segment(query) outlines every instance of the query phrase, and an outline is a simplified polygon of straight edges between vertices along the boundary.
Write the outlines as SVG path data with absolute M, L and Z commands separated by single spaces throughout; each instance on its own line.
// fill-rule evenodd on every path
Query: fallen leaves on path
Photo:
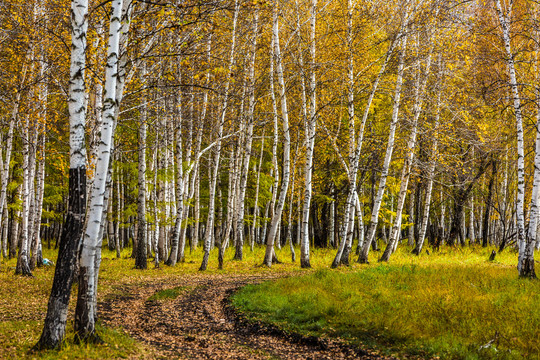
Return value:
M 121 326 L 132 337 L 152 347 L 155 351 L 151 356 L 155 358 L 210 359 L 381 359 L 381 357 L 348 345 L 338 339 L 320 339 L 285 333 L 274 327 L 258 323 L 252 323 L 239 316 L 229 304 L 228 299 L 232 292 L 244 285 L 274 279 L 284 275 L 276 274 L 254 275 L 230 275 L 196 274 L 180 278 L 175 282 L 146 283 L 128 285 L 116 290 L 115 294 L 100 304 L 100 313 L 106 325 L 116 327 Z M 157 301 L 148 299 L 158 291 L 179 286 L 187 288 L 176 298 L 171 300 Z

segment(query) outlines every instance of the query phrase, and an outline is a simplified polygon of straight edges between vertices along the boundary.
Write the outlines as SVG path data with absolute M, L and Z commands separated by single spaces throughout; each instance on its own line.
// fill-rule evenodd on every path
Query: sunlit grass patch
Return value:
M 3 359 L 35 358 L 44 359 L 103 359 L 108 358 L 112 359 L 129 358 L 135 355 L 139 358 L 145 358 L 151 356 L 144 347 L 131 338 L 120 329 L 113 329 L 101 326 L 97 323 L 96 328 L 104 342 L 102 345 L 76 344 L 73 340 L 74 336 L 72 327 L 68 325 L 66 338 L 59 350 L 52 350 L 36 352 L 31 352 L 32 348 L 35 344 L 40 335 L 42 327 L 42 321 L 5 321 L 0 323 L 0 344 L 2 344 L 2 350 L 0 350 L 0 357 Z
M 249 316 L 262 320 L 269 320 L 289 330 L 319 336 L 340 336 L 355 342 L 386 349 L 390 352 L 440 356 L 444 358 L 469 359 L 539 358 L 540 351 L 540 282 L 520 279 L 513 264 L 515 254 L 503 254 L 494 262 L 487 262 L 489 252 L 484 249 L 460 249 L 416 257 L 402 251 L 395 254 L 390 264 L 376 264 L 376 257 L 369 266 L 355 265 L 351 268 L 334 271 L 325 269 L 302 277 L 289 278 L 243 288 L 234 298 L 234 304 Z M 480 348 L 492 341 L 491 347 Z
M 376 318 L 365 319 L 368 311 L 358 308 L 357 304 L 372 308 L 371 313 L 388 309 L 400 309 L 401 303 L 417 301 L 419 308 L 431 309 L 436 314 L 454 308 L 462 302 L 443 297 L 454 292 L 445 287 L 446 283 L 457 283 L 478 301 L 484 300 L 495 304 L 512 312 L 518 312 L 524 306 L 513 303 L 520 299 L 515 292 L 507 292 L 506 288 L 520 282 L 515 267 L 517 255 L 511 251 L 498 254 L 494 262 L 487 262 L 491 249 L 469 248 L 442 251 L 418 256 L 411 255 L 408 248 L 401 249 L 392 256 L 390 265 L 378 265 L 377 258 L 381 253 L 371 252 L 369 266 L 354 263 L 355 257 L 351 255 L 351 267 L 328 271 L 317 271 L 329 268 L 336 250 L 311 248 L 311 269 L 300 269 L 299 260 L 293 263 L 288 245 L 275 251 L 281 263 L 273 265 L 270 269 L 262 265 L 265 248 L 257 245 L 253 252 L 245 246 L 243 262 L 233 260 L 234 248 L 226 249 L 224 270 L 218 270 L 217 249 L 211 251 L 208 269 L 204 276 L 226 276 L 272 274 L 299 275 L 314 274 L 305 278 L 318 285 L 312 287 L 302 279 L 291 278 L 290 292 L 305 294 L 301 300 L 291 304 L 288 297 L 276 294 L 268 298 L 271 315 L 279 306 L 282 325 L 319 334 L 337 334 L 354 338 L 364 334 L 366 340 L 378 345 L 383 341 L 399 344 L 403 349 L 402 333 L 392 330 L 400 325 L 407 334 L 417 332 L 416 327 L 424 327 L 413 322 L 402 326 L 399 316 L 394 320 L 390 317 L 381 325 Z M 41 267 L 34 271 L 34 279 L 14 275 L 16 258 L 0 263 L 0 358 L 78 358 L 91 359 L 114 358 L 153 358 L 150 350 L 130 338 L 119 329 L 99 328 L 99 332 L 108 345 L 77 345 L 72 342 L 74 335 L 70 327 L 76 295 L 76 285 L 73 290 L 65 345 L 60 352 L 26 353 L 38 341 L 42 328 L 55 267 Z M 104 246 L 98 289 L 98 302 L 113 301 L 120 298 L 137 296 L 132 290 L 150 285 L 165 289 L 184 287 L 184 279 L 200 276 L 199 267 L 204 253 L 200 247 L 191 253 L 187 247 L 185 261 L 171 267 L 162 264 L 155 270 L 152 259 L 148 259 L 148 270 L 135 269 L 130 248 L 123 249 L 120 259 Z M 410 352 L 416 349 L 422 353 L 442 353 L 452 347 L 452 354 L 459 353 L 455 348 L 460 341 L 453 333 L 440 335 L 438 342 L 425 341 L 420 332 L 419 343 L 406 343 Z M 516 344 L 522 349 L 529 346 L 534 327 L 527 333 L 496 330 L 500 332 L 498 350 Z M 471 311 L 481 312 L 465 304 L 460 313 L 451 314 L 446 321 L 451 325 L 459 323 L 451 319 L 466 318 Z M 521 297 L 539 293 L 537 289 L 530 290 L 529 281 L 521 281 Z M 484 344 L 493 339 L 494 332 L 491 327 L 473 344 Z M 483 309 L 486 319 L 476 319 L 482 323 L 496 323 L 489 309 Z M 56 251 L 44 248 L 44 256 L 56 263 Z M 340 320 L 347 316 L 353 324 L 364 320 L 362 328 L 355 328 Z M 468 281 L 457 269 L 475 269 Z M 462 322 L 465 328 L 475 330 L 477 325 Z M 353 275 L 357 273 L 364 274 L 361 284 Z M 394 287 L 383 288 L 382 284 L 394 281 Z M 312 304 L 320 304 L 326 311 L 321 313 L 319 308 L 313 308 Z M 417 278 L 417 282 L 400 280 L 397 274 L 404 279 Z M 419 317 L 413 308 L 409 317 Z M 516 323 L 524 318 L 520 315 L 514 318 Z M 450 271 L 443 276 L 435 271 Z M 430 281 L 425 286 L 421 286 L 426 279 Z M 531 347 L 530 354 L 534 354 L 535 349 Z M 287 314 L 294 313 L 292 320 Z M 529 305 L 536 300 L 530 298 Z M 302 310 L 296 312 L 295 306 Z

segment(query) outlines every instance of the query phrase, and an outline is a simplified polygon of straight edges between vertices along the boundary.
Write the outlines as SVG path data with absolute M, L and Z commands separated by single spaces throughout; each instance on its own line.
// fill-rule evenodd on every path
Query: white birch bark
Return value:
M 389 261 L 390 256 L 395 250 L 401 230 L 402 217 L 410 175 L 414 158 L 414 154 L 416 146 L 418 121 L 422 112 L 424 97 L 428 81 L 431 66 L 432 52 L 433 44 L 430 44 L 430 48 L 424 73 L 421 75 L 420 66 L 420 59 L 417 60 L 417 80 L 415 86 L 415 90 L 413 114 L 411 129 L 407 145 L 407 151 L 402 170 L 401 178 L 396 210 L 396 216 L 390 232 L 390 238 L 383 254 L 379 261 Z M 421 83 L 421 77 L 423 77 L 423 82 Z
M 196 145 L 195 155 L 197 153 L 194 164 L 191 187 L 189 198 L 195 198 L 194 211 L 194 223 L 193 228 L 194 228 L 191 245 L 191 252 L 198 246 L 200 230 L 200 169 L 199 171 L 202 138 L 208 103 L 208 92 L 206 89 L 203 93 L 203 98 L 202 107 L 199 118 L 199 126 L 197 130 Z M 210 65 L 211 56 L 212 34 L 208 36 L 206 47 L 206 53 L 207 61 Z M 210 71 L 206 71 L 206 86 L 209 87 L 210 81 Z M 190 170 L 186 171 L 188 177 Z
M 6 153 L 4 163 L 2 157 L 0 157 L 0 165 L 3 169 L 0 185 L 0 223 L 4 230 L 5 238 L 7 239 L 7 220 L 9 216 L 7 209 L 7 187 L 9 180 L 10 167 L 9 166 L 11 161 L 13 141 L 13 136 L 18 106 L 18 100 L 12 114 L 10 118 L 8 130 L 6 139 L 4 147 Z
M 396 83 L 394 94 L 394 100 L 392 118 L 389 130 L 389 135 L 386 152 L 377 193 L 372 210 L 370 226 L 368 232 L 367 237 L 357 262 L 364 263 L 368 263 L 368 256 L 371 244 L 374 241 L 377 227 L 380 208 L 383 196 L 386 186 L 386 182 L 394 147 L 395 132 L 399 116 L 399 112 L 402 86 L 404 70 L 405 56 L 407 45 L 407 33 L 405 32 L 401 40 L 402 49 L 399 60 Z M 406 13 L 404 29 L 405 27 L 406 29 L 408 16 Z
M 176 173 L 176 210 L 174 226 L 171 239 L 171 251 L 166 264 L 170 266 L 175 266 L 177 261 L 179 241 L 181 233 L 181 227 L 183 219 L 184 203 L 183 204 L 184 190 L 183 155 L 182 134 L 183 111 L 182 96 L 181 90 L 178 95 L 177 103 L 175 107 L 178 111 L 177 120 L 174 131 L 176 144 L 175 156 L 177 172 Z
M 259 25 L 259 7 L 255 11 L 254 19 L 253 40 L 251 46 L 251 56 L 248 74 L 248 89 L 249 95 L 247 117 L 247 131 L 245 147 L 245 153 L 241 175 L 238 202 L 238 213 L 236 227 L 236 238 L 237 244 L 234 258 L 241 261 L 243 257 L 244 235 L 244 226 L 245 200 L 251 155 L 254 125 L 254 112 L 256 100 L 255 97 L 255 72 L 256 52 L 259 35 L 258 27 Z
M 239 1 L 235 0 L 235 11 L 233 17 L 233 25 L 227 78 L 224 91 L 223 100 L 220 113 L 216 146 L 215 147 L 214 165 L 213 173 L 211 177 L 209 193 L 209 212 L 206 226 L 205 243 L 205 250 L 202 262 L 199 270 L 202 271 L 206 270 L 208 263 L 208 258 L 214 231 L 215 203 L 215 195 L 218 175 L 219 173 L 221 149 L 221 143 L 223 135 L 223 128 L 227 113 L 230 93 L 231 74 L 234 66 L 235 58 L 236 37 L 237 23 L 240 6 Z
M 272 217 L 271 224 L 267 238 L 266 249 L 264 264 L 269 267 L 271 266 L 275 255 L 273 245 L 277 234 L 288 189 L 290 177 L 290 135 L 289 128 L 288 109 L 286 91 L 280 46 L 279 33 L 278 8 L 277 4 L 274 4 L 273 23 L 273 37 L 274 41 L 273 45 L 276 57 L 276 70 L 279 86 L 282 117 L 283 143 L 283 177 L 279 196 L 274 213 Z
M 352 231 L 349 227 L 351 223 L 350 219 L 355 202 L 355 196 L 359 163 L 362 149 L 365 126 L 367 121 L 373 100 L 378 89 L 378 86 L 396 46 L 400 42 L 406 23 L 402 27 L 396 38 L 391 43 L 387 52 L 383 63 L 375 80 L 370 94 L 365 107 L 360 126 L 356 140 L 356 145 L 353 158 L 349 168 L 349 189 L 343 219 L 343 223 L 340 227 L 340 244 L 338 250 L 331 266 L 333 269 L 342 263 L 342 257 L 347 245 L 347 238 Z M 350 5 L 349 11 L 352 17 L 352 4 L 348 4 Z M 407 13 L 404 18 L 407 20 Z
M 40 232 L 41 226 L 41 220 L 43 208 L 43 204 L 45 180 L 45 162 L 46 154 L 45 150 L 46 144 L 46 118 L 45 117 L 40 125 L 41 128 L 40 133 L 41 133 L 39 143 L 39 158 L 36 176 L 35 209 L 34 221 L 31 226 L 33 227 L 32 234 L 32 249 L 31 268 L 37 266 L 41 266 L 43 261 L 41 249 L 41 236 Z M 45 93 L 45 100 L 46 98 L 46 91 Z
M 269 75 L 270 79 L 270 92 L 272 100 L 273 116 L 273 130 L 272 159 L 272 163 L 273 167 L 271 171 L 271 175 L 275 178 L 271 188 L 272 196 L 270 204 L 270 208 L 271 216 L 273 217 L 275 210 L 279 186 L 279 169 L 277 157 L 277 151 L 279 139 L 278 113 L 276 96 L 274 86 L 274 65 L 276 56 L 275 53 L 275 46 L 271 45 L 271 55 Z M 272 45 L 275 40 L 272 36 Z
M 308 230 L 312 192 L 312 184 L 313 158 L 315 142 L 317 114 L 316 95 L 316 76 L 315 72 L 316 60 L 316 28 L 317 6 L 317 0 L 312 0 L 310 11 L 310 55 L 311 55 L 309 88 L 310 98 L 310 114 L 305 124 L 306 144 L 305 176 L 304 197 L 304 203 L 302 213 L 302 233 L 300 255 L 300 264 L 302 268 L 311 268 L 309 255 L 310 251 L 309 247 L 310 243 L 309 232 Z
M 409 198 L 409 207 L 408 212 L 409 218 L 408 220 L 411 225 L 408 229 L 408 245 L 411 246 L 415 245 L 415 233 L 416 223 L 415 223 L 417 220 L 414 213 L 415 211 L 415 206 L 416 196 L 420 197 L 421 195 L 420 188 L 418 187 L 413 191 L 412 189 Z
M 146 157 L 147 135 L 147 112 L 146 105 L 142 108 L 138 132 L 138 186 L 137 213 L 137 221 L 138 225 L 136 237 L 137 237 L 137 246 L 135 267 L 139 269 L 147 269 L 147 244 L 146 203 Z M 143 66 L 142 77 L 144 80 L 146 73 L 146 66 Z M 143 96 L 143 102 L 146 103 L 146 96 Z
M 509 83 L 511 90 L 516 121 L 517 149 L 517 184 L 516 215 L 519 253 L 518 260 L 518 270 L 521 277 L 536 277 L 534 269 L 534 246 L 529 237 L 526 237 L 525 230 L 524 208 L 525 194 L 524 153 L 524 143 L 523 124 L 521 108 L 521 100 L 518 86 L 513 53 L 511 48 L 510 31 L 510 16 L 512 8 L 512 1 L 509 2 L 507 10 L 502 8 L 501 0 L 496 0 L 497 13 L 502 30 L 503 40 L 505 51 L 507 68 L 509 75 Z
M 100 144 L 98 150 L 98 158 L 96 164 L 96 174 L 90 194 L 89 210 L 86 231 L 84 236 L 80 259 L 79 289 L 75 317 L 74 329 L 80 338 L 92 340 L 98 337 L 95 332 L 95 300 L 96 294 L 95 283 L 96 271 L 94 262 L 99 241 L 98 237 L 102 218 L 107 177 L 110 160 L 110 152 L 112 147 L 115 112 L 118 62 L 121 21 L 122 0 L 116 0 L 112 2 L 107 59 L 107 63 L 105 71 L 105 98 L 103 112 L 103 120 Z
M 295 263 L 296 255 L 293 242 L 292 235 L 292 219 L 294 199 L 295 182 L 295 178 L 296 162 L 297 158 L 295 158 L 292 168 L 290 196 L 289 207 L 289 212 L 287 228 L 287 234 L 286 239 L 289 243 L 289 248 L 291 252 L 291 261 Z M 297 144 L 295 154 L 298 154 L 298 142 Z
M 33 175 L 35 172 L 30 167 L 30 130 L 29 118 L 28 118 L 23 121 L 22 138 L 23 145 L 22 148 L 23 161 L 22 165 L 23 171 L 22 196 L 22 207 L 21 230 L 20 236 L 21 236 L 19 251 L 15 273 L 27 276 L 33 276 L 29 264 L 29 228 L 30 200 L 31 180 L 33 183 Z
M 84 99 L 85 88 L 84 84 L 86 39 L 86 33 L 88 25 L 88 0 L 73 0 L 71 10 L 72 37 L 70 68 L 69 96 L 68 105 L 70 120 L 70 155 L 69 198 L 68 213 L 59 246 L 59 253 L 51 293 L 48 304 L 47 313 L 42 334 L 35 348 L 39 349 L 59 347 L 64 337 L 69 301 L 75 268 L 75 260 L 83 226 L 86 203 L 86 175 L 85 160 L 86 156 L 85 137 L 85 121 L 86 111 Z
M 540 213 L 539 209 L 540 183 L 540 110 L 537 110 L 537 115 L 535 127 L 536 133 L 535 153 L 534 164 L 533 186 L 531 199 L 530 212 L 530 220 L 528 230 L 526 248 L 523 257 L 524 257 L 522 267 L 524 272 L 520 275 L 534 278 L 536 277 L 534 267 L 534 252 L 535 246 L 538 242 L 537 233 Z M 537 88 L 537 96 L 540 100 L 540 89 Z M 528 265 L 529 269 L 523 269 Z
M 430 212 L 431 201 L 435 171 L 436 162 L 438 151 L 438 140 L 437 136 L 432 136 L 433 140 L 427 174 L 427 182 L 423 217 L 420 226 L 418 241 L 412 252 L 417 255 L 421 253 L 424 243 L 426 235 Z M 441 81 L 440 79 L 438 84 L 435 116 L 433 128 L 436 133 L 439 128 L 441 101 Z M 439 70 L 441 67 L 441 63 L 439 59 Z
M 153 233 L 155 251 L 154 256 L 154 265 L 157 269 L 159 266 L 159 262 L 163 259 L 164 255 L 163 245 L 160 241 L 161 237 L 160 236 L 159 215 L 158 204 L 158 182 L 157 178 L 158 164 L 158 156 L 157 151 L 158 142 L 156 138 L 155 148 L 153 150 L 152 166 L 153 178 L 152 202 L 153 206 Z M 160 135 L 157 135 L 158 140 Z
M 253 253 L 254 247 L 255 242 L 259 243 L 259 239 L 258 235 L 260 232 L 260 225 L 259 216 L 260 212 L 259 203 L 260 176 L 264 152 L 264 143 L 265 137 L 263 132 L 261 143 L 261 149 L 259 157 L 259 160 L 257 168 L 257 175 L 255 193 L 255 197 L 253 215 L 253 222 L 251 230 L 251 241 L 250 248 Z

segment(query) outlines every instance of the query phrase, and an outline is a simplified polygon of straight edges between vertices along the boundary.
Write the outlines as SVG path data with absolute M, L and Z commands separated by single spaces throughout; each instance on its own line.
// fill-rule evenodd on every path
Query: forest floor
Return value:
M 168 281 L 132 284 L 119 288 L 100 304 L 100 314 L 105 325 L 114 328 L 121 327 L 133 338 L 147 345 L 151 358 L 226 359 L 384 359 L 372 351 L 360 349 L 338 339 L 323 339 L 286 333 L 274 327 L 260 323 L 248 322 L 229 305 L 229 297 L 234 291 L 247 284 L 259 283 L 288 275 L 287 274 L 193 274 L 180 278 L 175 282 Z
M 104 247 L 98 292 L 99 306 L 97 329 L 105 344 L 89 345 L 75 343 L 72 323 L 77 286 L 73 288 L 63 349 L 36 353 L 28 352 L 40 337 L 55 267 L 47 266 L 36 269 L 32 278 L 14 275 L 16 259 L 0 261 L 0 359 L 166 359 L 385 359 L 385 355 L 419 359 L 425 357 L 455 358 L 452 354 L 461 353 L 488 343 L 496 332 L 501 334 L 501 349 L 514 349 L 525 356 L 499 356 L 490 358 L 538 358 L 540 326 L 540 283 L 518 279 L 515 268 L 516 253 L 509 251 L 499 255 L 494 263 L 487 260 L 491 249 L 469 248 L 412 256 L 407 248 L 399 249 L 389 265 L 377 263 L 377 254 L 372 254 L 370 266 L 352 263 L 350 267 L 329 270 L 335 249 L 312 249 L 312 269 L 301 269 L 297 262 L 291 262 L 288 248 L 276 251 L 282 263 L 268 268 L 261 265 L 265 249 L 256 247 L 254 252 L 246 251 L 243 261 L 232 261 L 234 249 L 228 249 L 224 270 L 217 269 L 217 256 L 212 252 L 207 272 L 198 271 L 203 250 L 197 249 L 174 267 L 162 265 L 156 269 L 149 258 L 148 270 L 135 269 L 130 249 L 124 249 L 120 258 Z M 437 335 L 426 340 L 414 338 L 407 348 L 378 341 L 390 328 L 399 330 L 392 339 L 408 336 L 413 314 L 421 328 Z M 377 337 L 374 341 L 337 328 L 334 324 L 351 324 L 353 330 L 359 327 Z M 322 328 L 317 331 L 304 328 L 306 315 L 308 319 L 319 317 Z M 55 262 L 56 250 L 44 248 L 44 256 Z M 246 302 L 246 288 L 256 295 Z M 243 285 L 265 283 L 262 287 L 243 287 Z M 233 295 L 237 309 L 232 308 L 229 300 Z M 457 326 L 465 334 L 456 339 Z M 486 359 L 477 356 L 470 359 Z

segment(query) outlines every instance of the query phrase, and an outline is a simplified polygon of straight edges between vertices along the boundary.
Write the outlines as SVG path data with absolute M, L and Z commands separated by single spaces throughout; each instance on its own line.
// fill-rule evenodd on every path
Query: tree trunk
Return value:
M 87 221 L 87 226 L 80 255 L 79 286 L 75 316 L 74 329 L 79 339 L 86 341 L 101 341 L 95 330 L 95 300 L 97 291 L 95 287 L 97 274 L 95 263 L 97 249 L 100 242 L 98 238 L 102 218 L 107 179 L 115 125 L 116 85 L 118 62 L 121 12 L 122 8 L 122 0 L 115 0 L 112 4 L 107 59 L 105 87 L 105 96 L 101 136 L 96 167 L 96 173 L 90 194 L 89 211 Z
M 267 237 L 266 250 L 264 262 L 266 266 L 270 267 L 275 259 L 275 253 L 273 249 L 274 240 L 278 231 L 280 221 L 288 189 L 290 177 L 290 139 L 288 113 L 287 99 L 286 92 L 280 47 L 277 5 L 274 5 L 273 20 L 273 46 L 275 50 L 276 60 L 276 71 L 278 79 L 280 94 L 282 118 L 283 140 L 283 177 L 278 201 L 272 217 L 271 226 Z
M 224 124 L 228 108 L 228 104 L 230 93 L 231 76 L 235 60 L 235 56 L 236 34 L 239 9 L 239 1 L 235 0 L 235 11 L 233 17 L 233 24 L 230 55 L 229 57 L 228 76 L 225 85 L 225 87 L 222 106 L 220 114 L 219 123 L 214 160 L 214 170 L 210 181 L 208 214 L 208 218 L 206 227 L 205 246 L 205 251 L 199 271 L 203 271 L 207 269 L 209 255 L 214 229 L 214 221 L 215 197 L 216 187 L 220 164 L 221 146 Z
M 88 4 L 87 0 L 73 0 L 72 5 L 72 36 L 69 93 L 70 135 L 70 159 L 68 207 L 67 215 L 59 245 L 59 250 L 53 283 L 48 305 L 43 331 L 35 349 L 49 349 L 59 347 L 64 338 L 68 307 L 75 270 L 76 258 L 84 224 L 83 220 L 86 210 L 86 203 L 85 132 L 84 78 L 85 58 Z
M 404 26 L 403 26 L 396 38 L 390 45 L 385 57 L 384 61 L 372 87 L 363 115 L 362 120 L 356 141 L 356 146 L 352 160 L 349 169 L 349 180 L 347 200 L 345 206 L 345 211 L 341 228 L 340 244 L 338 250 L 331 266 L 333 268 L 337 267 L 342 261 L 341 259 L 347 243 L 347 237 L 352 229 L 347 228 L 351 225 L 350 219 L 355 200 L 354 200 L 356 189 L 359 164 L 360 158 L 362 151 L 363 139 L 365 127 L 376 92 L 381 79 L 384 73 L 396 46 L 401 39 Z M 349 18 L 352 18 L 352 3 L 349 2 L 348 6 L 349 10 Z M 354 110 L 353 106 L 349 105 L 349 118 L 354 115 L 350 108 Z M 349 51 L 351 58 L 352 55 L 352 38 Z M 352 91 L 352 85 L 349 78 L 349 92 Z M 351 28 L 347 31 L 352 32 Z M 353 37 L 351 32 L 349 36 Z M 349 68 L 349 72 L 353 71 Z M 353 121 L 354 118 L 348 121 Z M 352 27 L 352 21 L 350 26 Z
M 300 264 L 302 268 L 311 268 L 309 255 L 310 254 L 308 230 L 312 192 L 312 185 L 313 163 L 316 129 L 317 116 L 316 93 L 316 76 L 315 72 L 316 60 L 316 38 L 315 40 L 316 31 L 317 0 L 312 0 L 310 11 L 310 51 L 311 59 L 309 75 L 310 75 L 309 89 L 310 95 L 310 110 L 309 119 L 305 120 L 306 148 L 304 198 L 304 202 L 302 214 L 302 233 L 300 255 Z
M 422 75 L 420 68 L 420 59 L 418 58 L 416 66 L 417 68 L 417 78 L 415 88 L 413 115 L 411 131 L 407 145 L 407 151 L 402 170 L 400 186 L 397 203 L 396 211 L 396 215 L 393 226 L 390 231 L 390 238 L 383 254 L 379 261 L 389 262 L 390 256 L 397 246 L 399 236 L 401 232 L 402 215 L 405 202 L 408 185 L 416 146 L 418 122 L 422 111 L 424 96 L 428 81 L 431 66 L 432 52 L 433 46 L 430 46 L 429 54 L 426 63 L 426 68 Z M 423 82 L 420 81 L 423 76 Z
M 525 187 L 524 144 L 523 123 L 521 109 L 521 102 L 518 85 L 514 61 L 514 57 L 511 46 L 510 27 L 510 20 L 508 17 L 511 13 L 512 2 L 509 6 L 508 12 L 504 13 L 501 4 L 501 0 L 496 0 L 497 13 L 502 30 L 503 40 L 506 53 L 506 61 L 509 78 L 516 120 L 517 150 L 517 196 L 516 203 L 517 241 L 519 250 L 518 265 L 518 269 L 520 277 L 528 277 L 535 278 L 534 263 L 534 252 L 529 249 L 535 245 L 530 246 L 530 239 L 525 236 L 524 202 L 525 200 Z
M 402 38 L 402 48 L 399 60 L 398 68 L 395 91 L 394 92 L 394 103 L 393 108 L 392 121 L 390 125 L 388 142 L 383 166 L 380 179 L 377 193 L 372 210 L 370 225 L 366 241 L 364 245 L 357 261 L 361 263 L 368 263 L 368 255 L 372 241 L 376 241 L 375 236 L 378 223 L 379 212 L 386 185 L 386 181 L 394 147 L 394 142 L 395 132 L 399 116 L 400 101 L 404 70 L 405 56 L 407 45 L 407 33 L 405 32 Z M 405 17 L 405 23 L 403 26 L 404 30 L 407 27 L 408 15 L 406 12 Z
M 433 189 L 433 185 L 438 148 L 438 141 L 437 136 L 433 136 L 433 140 L 429 163 L 427 174 L 427 185 L 425 199 L 425 203 L 419 234 L 418 240 L 415 247 L 412 252 L 413 254 L 418 255 L 421 253 L 426 235 L 430 211 L 432 191 Z M 434 131 L 438 131 L 440 119 L 441 95 L 442 94 L 441 87 L 441 79 L 439 79 L 437 86 L 437 95 L 435 119 L 433 127 Z M 440 68 L 441 62 L 439 58 L 439 64 L 438 68 Z
M 146 238 L 147 232 L 146 217 L 146 164 L 147 126 L 146 111 L 145 107 L 142 111 L 142 117 L 139 125 L 138 164 L 138 198 L 137 219 L 138 223 L 137 236 L 137 252 L 136 256 L 135 267 L 139 269 L 147 269 L 147 243 Z M 146 72 L 144 67 L 143 68 L 143 78 Z

